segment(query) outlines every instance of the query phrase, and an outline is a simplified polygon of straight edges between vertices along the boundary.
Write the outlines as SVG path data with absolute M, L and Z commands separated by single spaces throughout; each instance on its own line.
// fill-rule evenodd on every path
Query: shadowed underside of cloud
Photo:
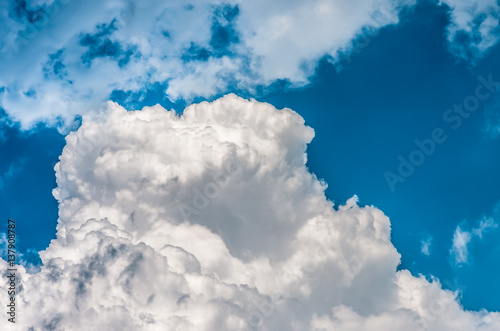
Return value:
M 398 23 L 398 14 L 402 8 L 414 5 L 415 0 L 365 0 L 356 2 L 339 0 L 295 1 L 284 0 L 272 1 L 257 0 L 244 2 L 207 0 L 181 1 L 98 1 L 38 0 L 34 1 L 15 1 L 0 10 L 0 27 L 3 32 L 0 42 L 0 71 L 0 104 L 14 120 L 19 121 L 25 130 L 40 120 L 63 128 L 70 125 L 76 114 L 82 114 L 108 98 L 113 91 L 121 91 L 135 98 L 141 98 L 141 92 L 156 84 L 164 85 L 166 95 L 172 100 L 209 97 L 229 89 L 252 92 L 257 86 L 266 86 L 277 80 L 286 80 L 293 86 L 306 85 L 319 59 L 326 56 L 338 62 L 340 53 L 349 53 L 353 48 L 353 40 L 385 26 Z M 451 26 L 447 29 L 451 48 L 463 57 L 472 52 L 477 55 L 496 43 L 495 26 L 498 22 L 498 5 L 493 1 L 449 1 Z M 132 104 L 138 100 L 123 100 Z
M 28 274 L 19 266 L 22 277 L 16 301 L 20 314 L 17 323 L 22 328 L 61 330 L 244 330 L 431 330 L 442 331 L 499 330 L 500 318 L 498 313 L 464 311 L 457 301 L 457 294 L 442 289 L 438 281 L 413 276 L 406 270 L 396 271 L 400 257 L 390 240 L 390 221 L 381 211 L 373 207 L 360 207 L 355 197 L 335 209 L 324 193 L 326 185 L 307 170 L 305 150 L 315 133 L 298 114 L 288 109 L 279 110 L 270 105 L 228 95 L 213 102 L 191 105 L 180 116 L 159 106 L 128 112 L 117 104 L 109 103 L 105 109 L 85 115 L 80 129 L 67 135 L 67 144 L 55 168 L 58 186 L 53 192 L 59 203 L 58 236 L 41 255 L 43 266 L 38 273 Z M 0 292 L 7 293 L 7 277 L 0 279 Z M 1 274 L 7 273 L 7 262 L 0 260 Z M 0 322 L 2 330 L 8 322 L 4 317 Z

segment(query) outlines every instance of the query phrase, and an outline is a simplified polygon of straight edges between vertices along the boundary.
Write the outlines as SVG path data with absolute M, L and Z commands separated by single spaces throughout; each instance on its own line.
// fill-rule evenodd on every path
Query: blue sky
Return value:
M 450 262 L 449 251 L 456 225 L 464 221 L 471 226 L 484 217 L 489 217 L 500 199 L 498 170 L 500 163 L 497 151 L 500 146 L 500 141 L 490 138 L 482 132 L 486 107 L 492 107 L 498 100 L 493 97 L 488 100 L 455 131 L 449 128 L 442 118 L 444 112 L 473 92 L 478 82 L 476 75 L 489 73 L 500 75 L 497 63 L 499 51 L 494 49 L 478 66 L 473 68 L 451 56 L 442 40 L 443 30 L 446 23 L 446 13 L 442 10 L 427 7 L 409 15 L 406 23 L 394 28 L 387 28 L 337 73 L 334 67 L 326 63 L 320 64 L 313 85 L 303 90 L 277 93 L 263 98 L 279 107 L 290 107 L 298 111 L 318 133 L 309 148 L 309 167 L 329 184 L 328 197 L 340 203 L 357 193 L 362 203 L 379 207 L 392 219 L 393 241 L 402 256 L 402 267 L 464 286 L 463 304 L 471 309 L 485 308 L 498 311 L 498 301 L 488 293 L 500 290 L 494 278 L 496 271 L 494 260 L 499 257 L 498 232 L 494 231 L 471 248 L 472 264 L 459 267 Z M 391 191 L 384 177 L 385 170 L 397 173 L 398 155 L 406 157 L 415 149 L 414 139 L 427 139 L 436 127 L 445 128 L 450 139 L 436 147 L 436 152 L 427 158 L 404 183 L 395 184 L 395 192 Z M 433 238 L 430 257 L 421 254 L 420 243 L 428 234 Z
M 10 69 L 0 81 L 3 91 L 10 91 L 1 98 L 2 113 L 0 143 L 0 209 L 0 232 L 6 231 L 6 219 L 11 218 L 18 222 L 18 248 L 28 262 L 41 264 L 35 253 L 45 249 L 56 236 L 58 204 L 51 194 L 56 185 L 54 168 L 65 145 L 65 134 L 78 129 L 84 111 L 98 102 L 110 99 L 130 110 L 158 104 L 181 113 L 186 105 L 205 100 L 212 101 L 230 92 L 271 104 L 277 108 L 291 108 L 304 118 L 306 124 L 315 130 L 315 136 L 307 149 L 309 170 L 328 184 L 326 197 L 339 206 L 356 194 L 361 206 L 373 205 L 383 211 L 391 220 L 391 241 L 401 255 L 399 270 L 408 269 L 412 274 L 438 278 L 444 288 L 461 291 L 460 303 L 468 310 L 499 311 L 500 285 L 496 278 L 500 263 L 500 189 L 500 139 L 498 132 L 500 109 L 500 88 L 481 88 L 488 95 L 454 129 L 454 122 L 445 119 L 447 111 L 474 95 L 484 79 L 500 83 L 500 47 L 495 43 L 500 36 L 498 2 L 482 14 L 468 9 L 459 14 L 460 1 L 454 2 L 455 10 L 432 1 L 419 1 L 401 9 L 381 27 L 370 23 L 367 29 L 353 27 L 354 35 L 346 35 L 354 44 L 332 44 L 329 55 L 320 48 L 298 68 L 265 70 L 266 60 L 262 60 L 263 69 L 255 69 L 252 55 L 242 48 L 250 40 L 244 26 L 249 20 L 244 6 L 224 4 L 207 13 L 208 38 L 187 42 L 200 28 L 198 23 L 177 42 L 174 38 L 179 31 L 164 29 L 163 36 L 179 54 L 179 62 L 165 64 L 164 71 L 177 65 L 188 68 L 169 77 L 142 68 L 152 63 L 132 38 L 127 45 L 125 36 L 145 18 L 132 18 L 127 28 L 122 17 L 115 21 L 106 8 L 91 17 L 95 25 L 81 24 L 81 31 L 72 39 L 52 30 L 67 24 L 64 14 L 77 10 L 92 11 L 85 5 L 65 4 L 46 26 L 24 45 L 18 59 L 3 51 L 6 60 L 0 68 L 11 66 L 22 73 L 16 78 Z M 397 174 L 401 156 L 407 160 L 418 147 L 414 142 L 431 138 L 434 129 L 439 129 L 447 138 L 415 168 L 412 174 L 391 188 L 385 173 Z M 36 4 L 19 1 L 8 4 L 14 22 L 36 22 Z M 38 78 L 25 78 L 31 75 L 19 68 L 33 59 L 37 49 L 47 52 Z M 453 17 L 473 15 L 472 32 L 460 28 Z M 457 252 L 464 247 L 457 238 L 465 233 L 466 260 L 458 261 Z M 184 80 L 199 68 L 209 68 L 191 83 Z M 498 24 L 489 31 L 482 25 L 492 16 Z M 252 47 L 257 50 L 267 41 L 252 40 Z M 190 10 L 187 4 L 183 10 L 194 12 L 200 7 L 195 3 Z M 52 102 L 69 105 L 56 110 Z M 213 83 L 214 71 L 219 79 L 213 86 L 204 87 Z M 105 77 L 101 83 L 97 74 L 100 70 Z M 143 75 L 137 80 L 132 79 L 134 72 Z M 263 53 L 255 57 L 274 58 Z M 296 60 L 282 59 L 288 64 Z M 71 64 L 79 59 L 80 65 Z

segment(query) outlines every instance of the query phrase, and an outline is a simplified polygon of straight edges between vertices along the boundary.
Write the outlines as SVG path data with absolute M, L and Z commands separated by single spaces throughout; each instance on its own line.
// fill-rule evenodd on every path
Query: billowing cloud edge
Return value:
M 58 187 L 53 192 L 60 205 L 56 238 L 40 255 L 44 264 L 39 272 L 29 273 L 21 266 L 17 266 L 16 326 L 23 330 L 216 330 L 498 330 L 500 323 L 498 312 L 466 312 L 458 302 L 456 293 L 442 289 L 438 280 L 412 276 L 408 270 L 395 271 L 401 259 L 390 240 L 390 220 L 373 206 L 360 207 L 355 196 L 337 208 L 324 196 L 325 185 L 306 169 L 306 147 L 315 134 L 298 114 L 289 109 L 275 109 L 272 105 L 228 95 L 213 102 L 190 105 L 180 116 L 159 106 L 128 112 L 116 103 L 84 116 L 80 130 L 68 134 L 66 146 L 55 169 Z M 10 280 L 7 262 L 0 260 L 0 292 L 7 293 Z M 2 328 L 12 325 L 4 317 L 0 322 Z M 8 298 L 2 295 L 0 303 L 6 308 Z

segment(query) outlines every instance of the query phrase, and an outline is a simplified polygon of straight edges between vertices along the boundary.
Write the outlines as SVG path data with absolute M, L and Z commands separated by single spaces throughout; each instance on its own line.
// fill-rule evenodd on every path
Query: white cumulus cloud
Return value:
M 70 133 L 56 169 L 57 185 L 54 194 L 59 203 L 57 237 L 40 255 L 44 264 L 39 272 L 29 273 L 18 265 L 17 326 L 23 330 L 231 330 L 431 330 L 442 331 L 499 330 L 500 314 L 493 312 L 470 312 L 462 309 L 455 293 L 442 289 L 438 280 L 412 276 L 407 270 L 396 271 L 401 259 L 390 240 L 390 220 L 373 206 L 359 207 L 356 196 L 337 208 L 324 196 L 326 184 L 318 180 L 306 167 L 306 147 L 315 134 L 298 114 L 289 109 L 278 110 L 271 105 L 228 95 L 211 103 L 205 102 L 189 106 L 181 116 L 157 106 L 129 112 L 114 103 L 84 116 L 82 125 L 78 131 Z M 0 292 L 7 293 L 8 278 L 1 277 Z M 1 274 L 7 274 L 7 262 L 0 260 Z M 1 318 L 0 329 L 11 327 L 6 318 Z M 0 303 L 6 307 L 6 296 L 1 296 Z

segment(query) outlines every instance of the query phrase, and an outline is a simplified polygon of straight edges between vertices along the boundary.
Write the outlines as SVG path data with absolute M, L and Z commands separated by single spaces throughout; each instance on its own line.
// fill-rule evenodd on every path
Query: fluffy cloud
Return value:
M 447 28 L 447 36 L 452 51 L 460 57 L 467 60 L 474 60 L 482 55 L 491 47 L 498 43 L 499 37 L 500 3 L 496 0 L 441 0 L 451 8 L 450 15 L 451 24 Z
M 3 108 L 26 129 L 38 121 L 43 121 L 55 126 L 68 127 L 76 114 L 82 114 L 108 99 L 112 91 L 120 91 L 134 98 L 142 98 L 141 92 L 159 83 L 171 100 L 181 98 L 190 99 L 197 96 L 209 97 L 217 93 L 225 92 L 230 84 L 233 89 L 251 91 L 259 85 L 267 85 L 278 79 L 285 79 L 297 86 L 306 84 L 316 65 L 317 60 L 326 55 L 337 57 L 339 51 L 348 52 L 353 48 L 352 41 L 365 33 L 398 22 L 398 13 L 402 7 L 413 4 L 415 0 L 364 0 L 360 3 L 339 0 L 291 1 L 230 1 L 208 0 L 180 1 L 132 1 L 120 0 L 98 1 L 39 0 L 15 2 L 0 9 L 0 27 L 4 33 L 0 39 L 0 71 L 0 101 Z
M 43 266 L 39 272 L 28 274 L 22 266 L 17 266 L 21 279 L 16 299 L 19 314 L 17 324 L 21 329 L 64 330 L 439 330 L 499 330 L 500 320 L 498 313 L 464 311 L 457 301 L 456 293 L 442 290 L 438 280 L 412 276 L 407 270 L 395 271 L 401 258 L 390 241 L 390 221 L 380 210 L 370 206 L 359 207 L 356 196 L 337 208 L 323 195 L 326 185 L 307 170 L 305 150 L 315 133 L 299 115 L 288 109 L 277 110 L 271 105 L 228 95 L 213 102 L 190 105 L 181 116 L 157 106 L 129 112 L 115 103 L 84 116 L 81 128 L 67 136 L 67 144 L 55 168 L 58 186 L 53 192 L 59 203 L 58 236 L 41 255 Z M 0 292 L 6 293 L 8 278 L 1 277 Z M 0 270 L 5 276 L 8 265 L 0 259 Z M 3 330 L 8 323 L 4 317 L 0 323 Z

